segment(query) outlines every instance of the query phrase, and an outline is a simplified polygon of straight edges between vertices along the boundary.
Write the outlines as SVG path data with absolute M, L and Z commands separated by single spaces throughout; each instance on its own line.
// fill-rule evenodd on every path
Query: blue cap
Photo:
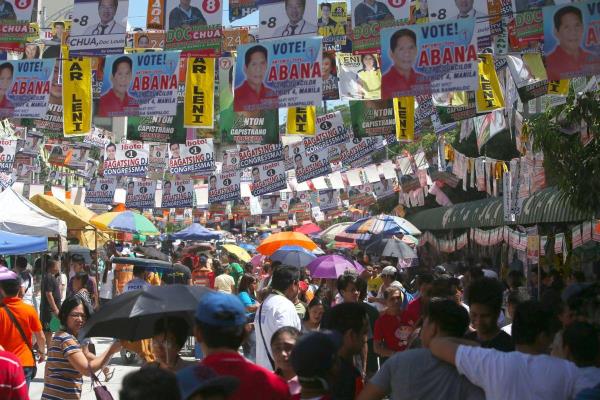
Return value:
M 231 395 L 239 387 L 239 380 L 231 376 L 218 376 L 214 370 L 207 366 L 200 364 L 199 364 L 182 369 L 176 374 L 182 400 L 187 400 L 192 396 L 206 390 L 218 390 L 226 396 Z
M 198 305 L 195 317 L 197 321 L 210 325 L 218 327 L 232 327 L 244 325 L 247 321 L 246 311 L 244 305 L 238 297 L 233 295 L 224 293 L 211 291 L 202 296 Z

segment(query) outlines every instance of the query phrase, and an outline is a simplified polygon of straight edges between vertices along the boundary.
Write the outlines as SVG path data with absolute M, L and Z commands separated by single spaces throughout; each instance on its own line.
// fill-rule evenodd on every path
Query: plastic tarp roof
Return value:
M 57 236 L 66 237 L 67 233 L 67 224 L 62 220 L 54 217 L 41 209 L 17 193 L 11 188 L 6 188 L 0 195 L 0 230 L 20 234 L 34 236 L 55 237 Z
M 46 251 L 48 248 L 48 237 L 22 235 L 4 231 L 0 231 L 0 254 L 5 255 L 18 255 L 27 254 Z

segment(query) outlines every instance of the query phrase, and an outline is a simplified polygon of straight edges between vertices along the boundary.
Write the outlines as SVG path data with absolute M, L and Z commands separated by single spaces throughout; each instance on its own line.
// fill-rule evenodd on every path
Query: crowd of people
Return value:
M 347 271 L 336 279 L 312 279 L 309 271 L 265 259 L 260 266 L 242 262 L 233 255 L 211 249 L 186 248 L 184 244 L 173 247 L 171 257 L 173 268 L 161 275 L 138 266 L 123 268 L 112 262 L 113 257 L 135 256 L 135 248 L 110 243 L 88 264 L 80 253 L 66 259 L 45 255 L 29 264 L 27 257 L 15 257 L 12 269 L 0 266 L 0 399 L 28 399 L 28 388 L 39 366 L 44 368 L 43 399 L 80 399 L 84 376 L 109 381 L 114 373 L 110 358 L 124 348 L 138 354 L 142 367 L 124 377 L 118 395 L 122 400 L 185 399 L 575 399 L 600 399 L 600 286 L 596 278 L 577 270 L 565 276 L 557 271 L 534 273 L 526 278 L 521 270 L 495 271 L 488 266 L 446 267 L 398 269 L 390 260 L 362 260 L 364 271 Z M 213 288 L 200 298 L 192 327 L 186 318 L 166 316 L 157 321 L 145 340 L 134 342 L 114 341 L 102 354 L 96 354 L 94 341 L 77 337 L 93 313 L 121 293 L 169 283 Z M 182 350 L 194 336 L 195 358 L 183 357 Z

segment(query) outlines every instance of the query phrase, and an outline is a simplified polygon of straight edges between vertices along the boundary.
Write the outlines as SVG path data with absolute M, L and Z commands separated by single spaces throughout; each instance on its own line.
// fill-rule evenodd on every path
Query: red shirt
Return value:
M 210 367 L 219 375 L 226 375 L 235 377 L 239 379 L 240 383 L 238 389 L 227 399 L 234 400 L 272 400 L 291 399 L 287 383 L 283 379 L 272 372 L 262 367 L 247 360 L 236 352 L 225 352 L 208 355 L 202 360 L 200 364 Z
M 409 303 L 407 307 L 402 316 L 403 323 L 404 323 L 413 327 L 417 323 L 421 316 L 422 302 L 420 297 Z
M 259 109 L 272 109 L 278 107 L 277 95 L 274 91 L 266 87 L 262 83 L 258 94 L 248 83 L 248 81 L 243 81 L 245 82 L 234 90 L 234 111 L 255 111 Z
M 547 75 L 549 80 L 557 80 L 569 78 L 569 74 L 573 74 L 586 68 L 588 65 L 593 63 L 593 55 L 582 49 L 580 49 L 578 56 L 574 57 L 566 52 L 558 45 L 553 52 L 546 56 Z M 598 63 L 600 60 L 596 59 L 596 66 L 600 67 Z
M 0 102 L 0 115 L 5 116 L 12 116 L 12 115 L 14 111 L 14 105 L 7 99 L 6 94 Z
M 118 98 L 112 88 L 111 90 L 99 99 L 98 116 L 104 117 L 134 115 L 137 115 L 139 106 L 136 102 L 136 100 L 127 93 L 126 94 L 122 101 L 119 97 Z
M 212 288 L 214 289 L 215 274 L 212 271 L 199 269 L 193 269 L 191 276 L 192 281 L 192 285 L 197 286 L 202 286 Z
M 381 99 L 391 99 L 395 97 L 407 96 L 411 96 L 415 94 L 426 94 L 430 92 L 430 83 L 425 75 L 416 73 L 412 68 L 408 78 L 398 72 L 396 68 L 392 66 L 382 77 L 382 88 Z
M 7 400 L 29 400 L 28 391 L 23 369 L 22 368 L 17 357 L 12 353 L 5 351 L 0 351 L 0 398 Z
M 408 339 L 413 328 L 404 324 L 400 315 L 392 315 L 387 313 L 382 315 L 376 320 L 373 339 L 378 342 L 383 341 L 387 348 L 393 351 L 401 351 L 406 348 Z

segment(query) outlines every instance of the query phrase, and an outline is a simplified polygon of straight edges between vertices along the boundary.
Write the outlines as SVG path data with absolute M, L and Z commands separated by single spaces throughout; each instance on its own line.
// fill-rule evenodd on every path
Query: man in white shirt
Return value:
M 91 25 L 85 32 L 85 35 L 94 35 L 125 34 L 126 30 L 125 26 L 118 23 L 114 20 L 117 10 L 119 4 L 118 0 L 100 0 L 98 4 L 98 13 L 99 23 Z
M 286 14 L 289 20 L 287 23 L 276 28 L 274 36 L 277 37 L 312 34 L 316 34 L 317 30 L 316 26 L 304 20 L 304 15 L 306 0 L 284 0 Z
M 256 340 L 256 363 L 270 370 L 274 369 L 270 347 L 271 338 L 274 332 L 280 328 L 286 326 L 290 326 L 301 330 L 301 323 L 292 299 L 295 299 L 298 294 L 299 288 L 300 271 L 294 267 L 286 266 L 280 266 L 273 273 L 271 283 L 271 292 L 256 312 L 255 320 Z

